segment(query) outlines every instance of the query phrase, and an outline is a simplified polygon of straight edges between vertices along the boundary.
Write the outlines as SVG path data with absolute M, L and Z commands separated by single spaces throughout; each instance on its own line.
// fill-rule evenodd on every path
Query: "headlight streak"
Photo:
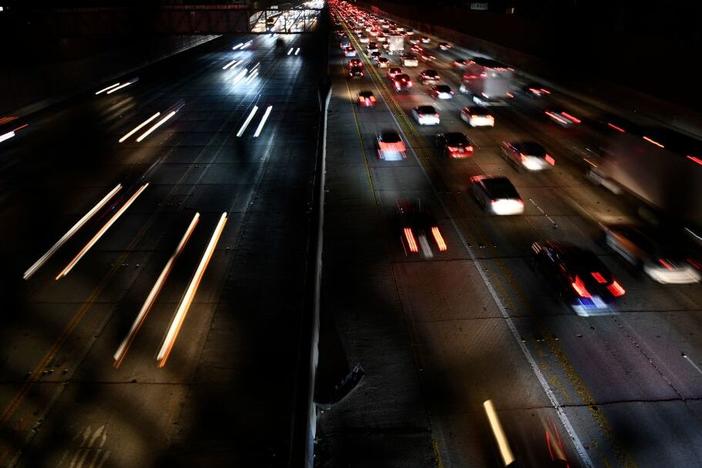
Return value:
M 503 429 L 491 400 L 486 400 L 483 404 L 490 425 L 498 446 L 504 465 L 505 466 L 509 465 L 515 461 L 514 457 Z
M 256 130 L 253 137 L 258 138 L 272 110 L 273 105 L 269 106 L 268 106 Z
M 51 248 L 24 272 L 23 277 L 24 280 L 28 280 L 43 264 L 51 258 L 56 251 L 60 248 L 87 222 L 101 209 L 122 189 L 122 185 L 118 184 L 69 229 Z
M 22 129 L 26 128 L 30 124 L 24 124 L 12 130 L 1 135 L 0 136 L 0 143 L 8 140 L 16 136 L 17 132 Z
M 241 137 L 243 134 L 256 113 L 259 107 L 255 105 L 251 111 L 249 115 L 242 125 L 236 135 L 237 137 Z
M 113 366 L 117 369 L 121 364 L 136 335 L 140 329 L 167 279 L 174 265 L 176 260 L 186 245 L 199 221 L 200 217 L 200 213 L 195 213 L 194 217 L 173 253 L 164 267 L 146 299 L 133 323 L 131 328 L 113 356 L 114 361 Z
M 156 118 L 161 115 L 159 111 L 152 116 L 140 124 L 117 141 L 120 143 L 122 143 L 133 135 Z
M 244 44 L 243 45 L 240 50 L 243 50 L 247 48 L 252 44 L 253 40 L 249 40 Z
M 96 244 L 99 240 L 122 215 L 148 186 L 150 183 L 146 183 L 139 188 L 128 200 L 107 222 L 93 237 L 69 263 L 54 279 L 58 280 L 67 275 L 90 249 Z
M 137 143 L 142 141 L 149 135 L 164 123 L 176 114 L 177 110 L 173 110 L 175 111 L 172 111 L 160 120 L 140 136 L 136 139 Z
M 95 95 L 98 95 L 109 90 L 118 86 L 122 83 L 118 82 L 116 83 L 111 85 L 96 92 L 95 91 Z
M 172 350 L 188 311 L 194 299 L 195 295 L 223 231 L 227 221 L 227 214 L 225 211 L 221 216 L 193 277 L 181 301 L 165 337 L 156 359 L 160 369 L 164 367 Z
M 235 51 L 239 49 L 245 44 L 242 43 L 240 43 L 236 45 L 231 49 Z
M 235 59 L 225 65 L 222 69 L 225 70 L 232 68 L 239 62 L 237 59 Z
M 129 81 L 111 89 L 106 92 L 107 95 L 111 94 L 128 86 L 137 82 L 139 78 L 135 78 L 135 79 Z
M 258 75 L 258 70 L 254 71 L 249 75 L 249 76 L 244 79 L 243 83 L 246 84 L 247 84 L 254 80 Z
M 294 49 L 295 48 L 291 47 L 288 52 L 287 55 L 290 56 L 294 50 Z
M 294 55 L 297 56 L 299 54 L 300 50 L 300 48 L 298 47 L 295 52 Z
M 241 79 L 245 77 L 248 72 L 248 69 L 245 68 L 235 76 L 232 82 L 232 84 L 233 86 L 237 84 Z

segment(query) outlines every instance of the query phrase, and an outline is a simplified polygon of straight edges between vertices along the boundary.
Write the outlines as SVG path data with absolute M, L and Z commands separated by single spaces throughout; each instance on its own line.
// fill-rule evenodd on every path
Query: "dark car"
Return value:
M 398 92 L 406 91 L 412 87 L 412 82 L 408 74 L 399 74 L 392 79 L 394 88 Z
M 473 155 L 474 149 L 471 143 L 465 134 L 458 132 L 449 132 L 445 133 L 440 133 L 436 135 L 435 140 L 436 146 L 442 148 L 444 156 L 445 155 L 452 158 L 465 158 Z
M 358 93 L 358 105 L 362 107 L 374 107 L 376 104 L 376 99 L 372 91 L 364 90 Z
M 448 248 L 437 222 L 433 215 L 422 206 L 421 202 L 402 200 L 397 202 L 397 227 L 405 254 L 409 256 L 420 255 L 426 258 L 431 258 L 437 254 L 446 252 Z
M 549 240 L 535 242 L 531 245 L 537 268 L 547 281 L 549 288 L 557 293 L 563 301 L 573 309 L 579 316 L 601 315 L 613 313 L 612 307 L 616 300 L 625 294 L 625 290 L 616 280 L 609 270 L 594 253 L 570 243 Z
M 354 78 L 358 77 L 362 77 L 364 76 L 364 72 L 362 67 L 349 67 L 348 76 Z

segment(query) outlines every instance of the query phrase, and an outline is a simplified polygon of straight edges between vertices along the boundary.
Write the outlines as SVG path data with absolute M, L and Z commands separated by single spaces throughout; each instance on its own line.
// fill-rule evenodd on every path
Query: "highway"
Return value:
M 631 204 L 586 180 L 582 152 L 587 130 L 557 126 L 533 103 L 518 95 L 506 106 L 492 107 L 495 128 L 471 128 L 458 118 L 460 108 L 472 103 L 458 91 L 451 100 L 435 101 L 417 79 L 419 71 L 432 67 L 457 92 L 462 73 L 450 67 L 454 58 L 470 56 L 465 49 L 438 50 L 436 36 L 424 47 L 437 57 L 435 62 L 403 69 L 415 83 L 408 93 L 396 94 L 383 70 L 372 64 L 357 36 L 349 28 L 347 9 L 340 24 L 364 63 L 366 72 L 363 78 L 347 78 L 347 62 L 336 38 L 330 40 L 330 62 L 333 79 L 328 162 L 323 301 L 329 339 L 346 356 L 335 363 L 339 374 L 358 363 L 365 369 L 365 378 L 344 400 L 324 410 L 319 421 L 318 466 L 416 466 L 461 467 L 504 466 L 505 459 L 487 418 L 484 403 L 492 400 L 518 466 L 696 466 L 702 464 L 702 371 L 702 286 L 659 284 L 631 269 L 598 242 L 598 223 L 635 220 Z M 561 303 L 533 267 L 530 243 L 547 239 L 569 241 L 594 251 L 627 290 L 613 314 L 581 318 Z M 395 203 L 402 199 L 420 200 L 436 217 L 449 249 L 431 258 L 405 255 L 400 233 L 392 230 Z M 507 175 L 526 202 L 524 215 L 508 217 L 486 215 L 468 192 L 469 177 L 482 174 Z M 519 172 L 499 154 L 502 140 L 536 139 L 557 159 L 554 169 L 538 173 Z M 432 144 L 435 132 L 465 131 L 476 149 L 472 158 L 449 160 Z M 378 160 L 375 137 L 384 130 L 398 130 L 408 146 L 407 158 L 400 161 Z M 419 127 L 410 114 L 412 106 L 435 105 L 442 119 L 439 126 Z M 356 104 L 358 92 L 371 89 L 378 100 L 377 106 L 365 109 Z M 562 95 L 559 99 L 584 117 L 595 111 Z M 399 58 L 384 54 L 397 67 Z
M 109 83 L 103 83 L 92 92 L 25 118 L 28 126 L 0 144 L 0 199 L 3 318 L 0 347 L 1 466 L 97 467 L 102 466 L 274 466 L 285 462 L 290 454 L 290 430 L 299 371 L 300 328 L 317 134 L 320 42 L 316 35 L 263 35 L 227 36 Z

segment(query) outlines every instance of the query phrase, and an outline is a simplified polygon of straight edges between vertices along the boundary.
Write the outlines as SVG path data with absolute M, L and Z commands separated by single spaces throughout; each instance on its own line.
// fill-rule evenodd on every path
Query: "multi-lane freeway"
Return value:
M 2 437 L 0 461 L 1 466 L 272 466 L 286 461 L 290 453 L 290 429 L 299 364 L 301 310 L 318 121 L 319 39 L 314 35 L 267 35 L 227 36 L 110 83 L 96 84 L 94 91 L 22 120 L 29 125 L 0 144 L 2 287 L 2 318 L 0 406 Z
M 495 128 L 471 128 L 458 117 L 461 108 L 474 103 L 458 91 L 462 74 L 452 63 L 475 54 L 457 46 L 445 51 L 437 46 L 442 39 L 430 35 L 423 48 L 436 59 L 413 68 L 402 66 L 399 56 L 387 55 L 390 67 L 401 67 L 415 85 L 406 92 L 397 93 L 385 69 L 377 67 L 361 38 L 377 34 L 382 19 L 340 2 L 337 6 L 341 43 L 347 38 L 363 63 L 364 77 L 350 77 L 347 55 L 334 37 L 330 43 L 333 80 L 328 161 L 324 293 L 329 349 L 343 356 L 335 359 L 338 370 L 360 364 L 366 372 L 363 381 L 343 400 L 320 415 L 318 447 L 321 466 L 503 466 L 506 452 L 522 466 L 694 466 L 702 463 L 700 400 L 702 394 L 701 285 L 661 285 L 635 271 L 599 242 L 599 223 L 635 221 L 632 205 L 586 180 L 581 145 L 583 129 L 565 128 L 544 116 L 536 101 L 517 94 L 507 105 L 490 107 Z M 531 243 L 549 239 L 571 242 L 593 251 L 624 287 L 626 293 L 606 315 L 582 317 L 561 302 L 554 289 L 533 267 Z M 409 250 L 401 231 L 394 229 L 397 200 L 418 200 L 433 213 L 447 246 L 446 252 Z M 469 178 L 482 174 L 508 176 L 523 198 L 525 214 L 505 217 L 486 214 L 469 192 Z M 545 146 L 556 162 L 551 170 L 537 173 L 517 170 L 501 154 L 502 141 L 535 140 Z M 454 160 L 433 145 L 435 133 L 465 132 L 474 146 L 473 156 Z M 387 130 L 398 132 L 407 146 L 406 158 L 395 161 L 378 159 L 376 135 Z M 419 72 L 433 68 L 456 93 L 451 100 L 435 100 L 419 79 Z M 419 127 L 410 110 L 417 105 L 433 105 L 440 114 L 440 125 Z M 563 95 L 571 116 L 597 112 Z M 499 439 L 487 413 L 490 399 L 505 436 Z M 358 94 L 368 89 L 377 100 L 373 107 L 358 106 Z

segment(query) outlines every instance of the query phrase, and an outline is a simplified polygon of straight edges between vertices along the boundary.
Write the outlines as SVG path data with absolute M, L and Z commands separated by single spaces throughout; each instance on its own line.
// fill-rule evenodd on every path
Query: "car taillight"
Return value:
M 411 228 L 404 228 L 404 235 L 410 251 L 415 253 L 418 252 L 418 246 Z
M 688 258 L 687 261 L 695 268 L 699 270 L 702 270 L 702 263 L 692 258 Z
M 625 290 L 624 289 L 617 281 L 613 281 L 607 288 L 611 294 L 615 297 L 620 297 L 624 295 L 625 294 Z
M 438 227 L 432 227 L 431 231 L 434 238 L 440 251 L 445 251 L 447 250 L 447 246 L 440 231 Z
M 460 151 L 460 148 L 458 147 L 451 146 L 447 146 L 447 150 L 451 152 L 455 152 Z
M 555 159 L 551 156 L 548 154 L 546 154 L 544 160 L 549 164 L 553 166 L 555 165 Z
M 671 264 L 665 260 L 663 259 L 659 259 L 658 261 L 660 265 L 667 269 L 668 270 L 672 270 L 673 268 Z
M 592 272 L 591 274 L 594 279 L 600 284 L 605 284 L 607 281 L 600 272 Z
M 472 146 L 468 146 L 467 148 L 466 146 L 466 151 L 472 153 L 474 150 Z
M 579 276 L 576 276 L 574 281 L 571 284 L 571 285 L 577 294 L 582 298 L 590 298 L 591 296 L 584 284 Z

